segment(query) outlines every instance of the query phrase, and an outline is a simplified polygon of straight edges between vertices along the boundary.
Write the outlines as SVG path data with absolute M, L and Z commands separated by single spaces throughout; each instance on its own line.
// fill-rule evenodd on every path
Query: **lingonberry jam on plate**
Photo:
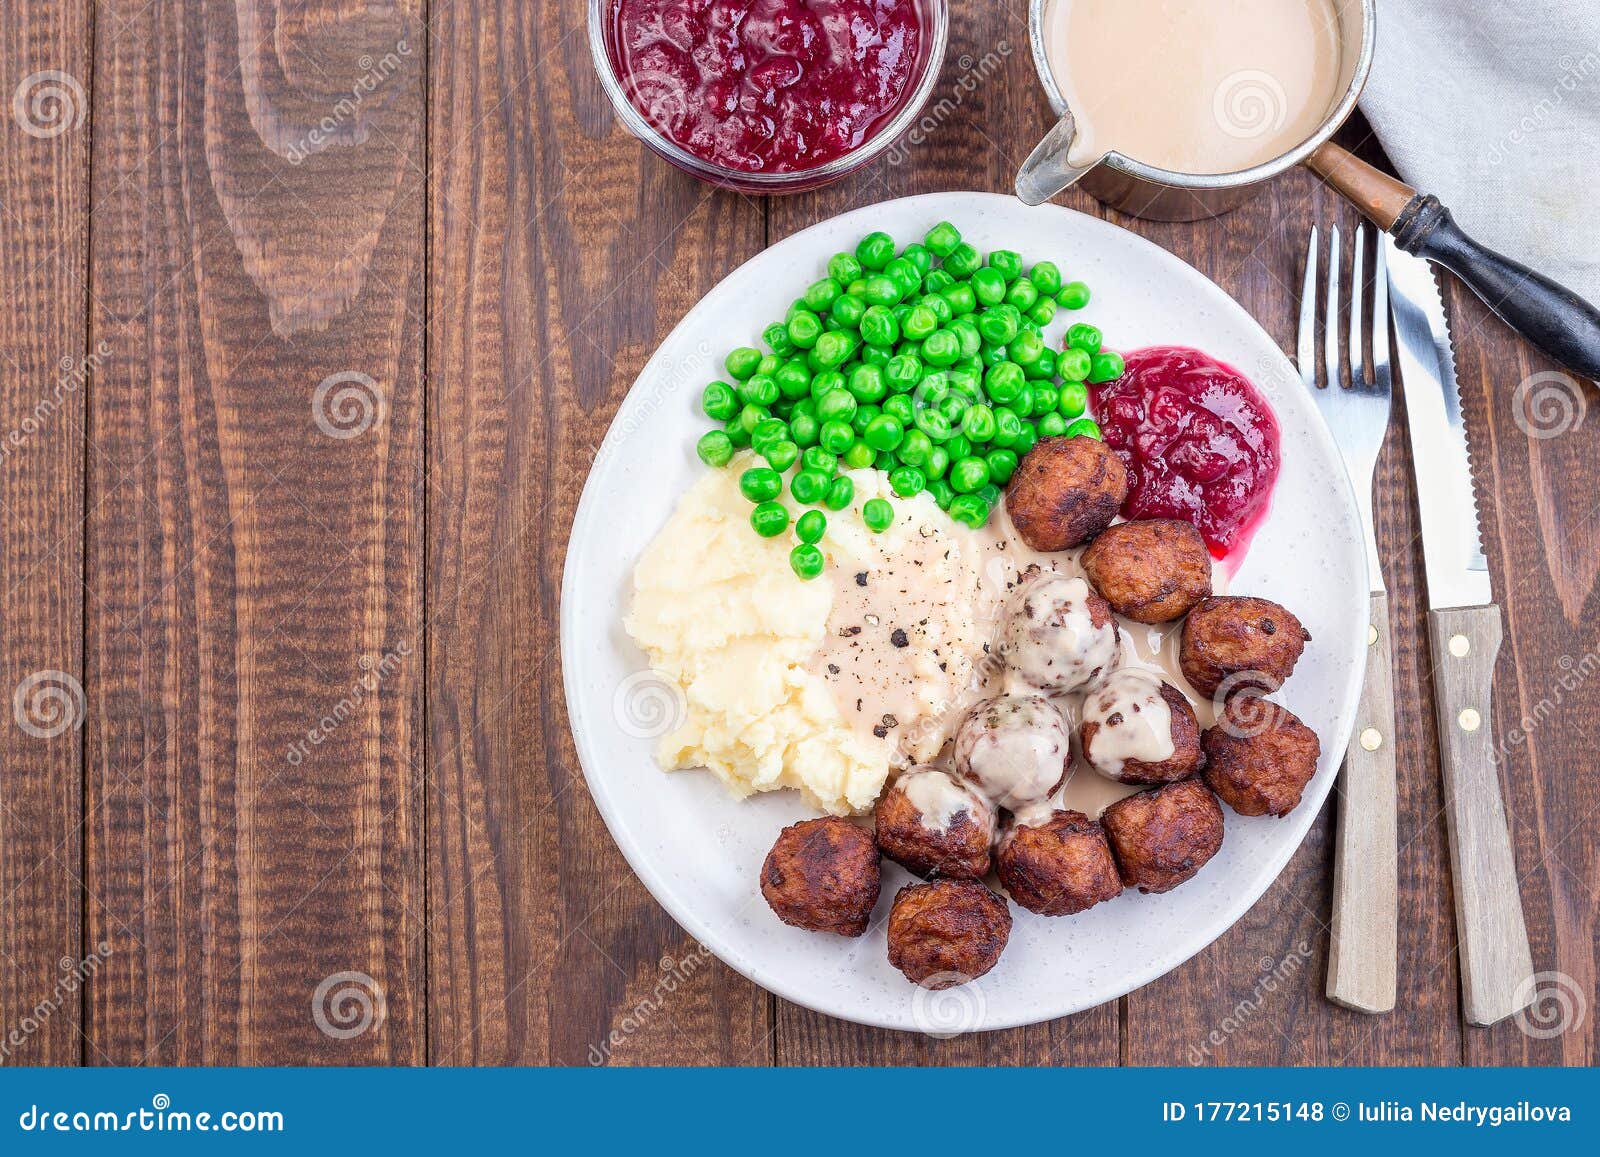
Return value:
M 1129 497 L 1122 510 L 1128 519 L 1171 518 L 1193 522 L 1219 560 L 1242 550 L 1266 511 L 1279 468 L 1279 429 L 1270 407 L 1254 385 L 1240 372 L 1196 349 L 1180 347 L 1152 347 L 1124 354 L 1125 372 L 1116 380 L 1091 387 L 1091 399 L 1105 440 L 1129 470 Z
M 736 171 L 782 173 L 809 170 L 854 150 L 891 118 L 912 86 L 922 32 L 915 0 L 615 0 L 613 15 L 613 63 L 632 105 L 661 133 L 700 159 Z

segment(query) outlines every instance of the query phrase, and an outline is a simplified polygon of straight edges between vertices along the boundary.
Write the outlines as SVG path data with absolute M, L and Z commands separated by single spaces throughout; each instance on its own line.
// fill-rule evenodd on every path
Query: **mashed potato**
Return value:
M 798 581 L 788 562 L 793 534 L 763 540 L 749 526 L 750 505 L 738 488 L 743 461 L 708 473 L 683 498 L 666 525 L 641 556 L 634 575 L 634 599 L 624 625 L 656 670 L 680 686 L 687 702 L 683 725 L 662 739 L 657 757 L 666 769 L 707 767 L 738 795 L 789 787 L 801 789 L 812 804 L 835 815 L 870 809 L 890 769 L 888 749 L 860 735 L 842 718 L 830 686 L 808 668 L 826 632 L 834 595 L 829 581 Z
M 851 471 L 856 494 L 850 509 L 828 514 L 826 574 L 809 582 L 799 580 L 788 565 L 793 531 L 768 540 L 753 533 L 738 476 L 757 460 L 747 453 L 693 486 L 635 567 L 633 603 L 624 625 L 657 671 L 681 689 L 685 702 L 684 723 L 662 741 L 657 758 L 668 769 L 708 767 L 737 794 L 796 787 L 817 807 L 834 815 L 865 811 L 875 802 L 892 767 L 933 760 L 990 669 L 989 644 L 1009 590 L 1020 568 L 1034 563 L 1051 567 L 1071 560 L 1036 555 L 1020 544 L 1002 510 L 977 532 L 954 523 L 925 492 L 909 499 L 896 498 L 879 470 Z M 882 533 L 866 530 L 859 508 L 871 497 L 889 497 L 897 516 Z

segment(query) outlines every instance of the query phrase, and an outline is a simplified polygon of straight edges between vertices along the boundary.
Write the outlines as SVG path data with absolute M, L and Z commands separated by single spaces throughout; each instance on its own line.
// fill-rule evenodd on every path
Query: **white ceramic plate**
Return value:
M 1166 251 L 1108 223 L 1052 205 L 1029 209 L 1006 195 L 946 193 L 893 201 L 845 214 L 782 241 L 736 270 L 689 312 L 648 363 L 618 412 L 585 486 L 569 544 L 561 600 L 561 649 L 568 710 L 589 789 L 631 867 L 674 918 L 721 959 L 771 992 L 818 1011 L 870 1025 L 943 1033 L 1018 1026 L 1070 1014 L 1125 994 L 1173 969 L 1222 934 L 1263 894 L 1295 851 L 1330 789 L 1350 732 L 1362 671 L 1368 607 L 1364 552 L 1349 483 L 1328 433 L 1281 350 L 1245 311 L 1210 281 Z M 621 628 L 634 561 L 702 470 L 692 445 L 706 425 L 697 398 L 730 347 L 756 343 L 761 328 L 823 271 L 827 258 L 877 228 L 904 242 L 949 219 L 981 250 L 1011 247 L 1033 260 L 1048 258 L 1093 287 L 1091 306 L 1069 318 L 1099 324 L 1114 349 L 1174 343 L 1199 347 L 1248 374 L 1274 405 L 1282 430 L 1282 466 L 1272 509 L 1229 589 L 1279 600 L 1300 617 L 1314 638 L 1280 698 L 1322 737 L 1322 761 L 1300 807 L 1284 819 L 1240 817 L 1227 810 L 1222 851 L 1191 881 L 1161 897 L 1130 891 L 1077 917 L 1041 918 L 1017 908 L 1009 946 L 995 969 L 977 982 L 936 994 L 914 987 L 887 963 L 883 919 L 908 875 L 887 860 L 875 928 L 858 940 L 809 933 L 780 924 L 759 895 L 758 869 L 781 827 L 813 814 L 792 791 L 735 801 L 708 772 L 664 772 L 655 764 L 645 659 Z M 1047 332 L 1065 329 L 1065 310 Z

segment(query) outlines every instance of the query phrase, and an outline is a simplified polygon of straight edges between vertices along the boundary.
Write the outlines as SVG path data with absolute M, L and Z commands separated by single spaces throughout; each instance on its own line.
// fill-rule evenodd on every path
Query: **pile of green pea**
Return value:
M 906 499 L 926 490 L 953 519 L 976 529 L 987 522 L 1019 460 L 1042 436 L 1101 436 L 1097 424 L 1086 416 L 1087 384 L 1114 380 L 1124 372 L 1121 355 L 1101 348 L 1101 332 L 1091 324 L 1073 324 L 1059 353 L 1048 348 L 1041 332 L 1060 308 L 1081 309 L 1091 296 L 1084 282 L 1064 283 L 1057 265 L 1043 260 L 1026 269 L 1015 251 L 995 250 L 984 257 L 948 222 L 940 222 L 919 242 L 900 248 L 888 233 L 874 232 L 828 261 L 827 275 L 810 286 L 762 336 L 770 352 L 741 346 L 724 360 L 729 379 L 707 384 L 700 403 L 706 416 L 721 425 L 700 437 L 696 452 L 709 466 L 724 467 L 746 446 L 766 461 L 741 473 L 741 492 L 754 504 L 750 524 L 764 538 L 786 533 L 791 515 L 779 498 L 786 480 L 794 502 L 838 512 L 851 506 L 855 487 L 841 469 L 877 468 L 887 473 L 892 492 Z M 818 543 L 826 530 L 826 514 L 814 508 L 796 518 L 791 566 L 803 580 L 818 576 L 826 562 Z M 877 497 L 863 504 L 862 518 L 875 533 L 893 524 L 892 503 Z

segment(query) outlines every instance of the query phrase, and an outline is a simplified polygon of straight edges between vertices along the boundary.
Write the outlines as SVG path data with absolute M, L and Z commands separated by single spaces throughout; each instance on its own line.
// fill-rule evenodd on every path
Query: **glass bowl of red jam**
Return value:
M 667 161 L 703 180 L 753 194 L 785 193 L 816 187 L 860 168 L 890 148 L 918 119 L 937 81 L 948 36 L 948 0 L 589 0 L 589 35 L 596 71 L 619 119 L 642 142 Z

